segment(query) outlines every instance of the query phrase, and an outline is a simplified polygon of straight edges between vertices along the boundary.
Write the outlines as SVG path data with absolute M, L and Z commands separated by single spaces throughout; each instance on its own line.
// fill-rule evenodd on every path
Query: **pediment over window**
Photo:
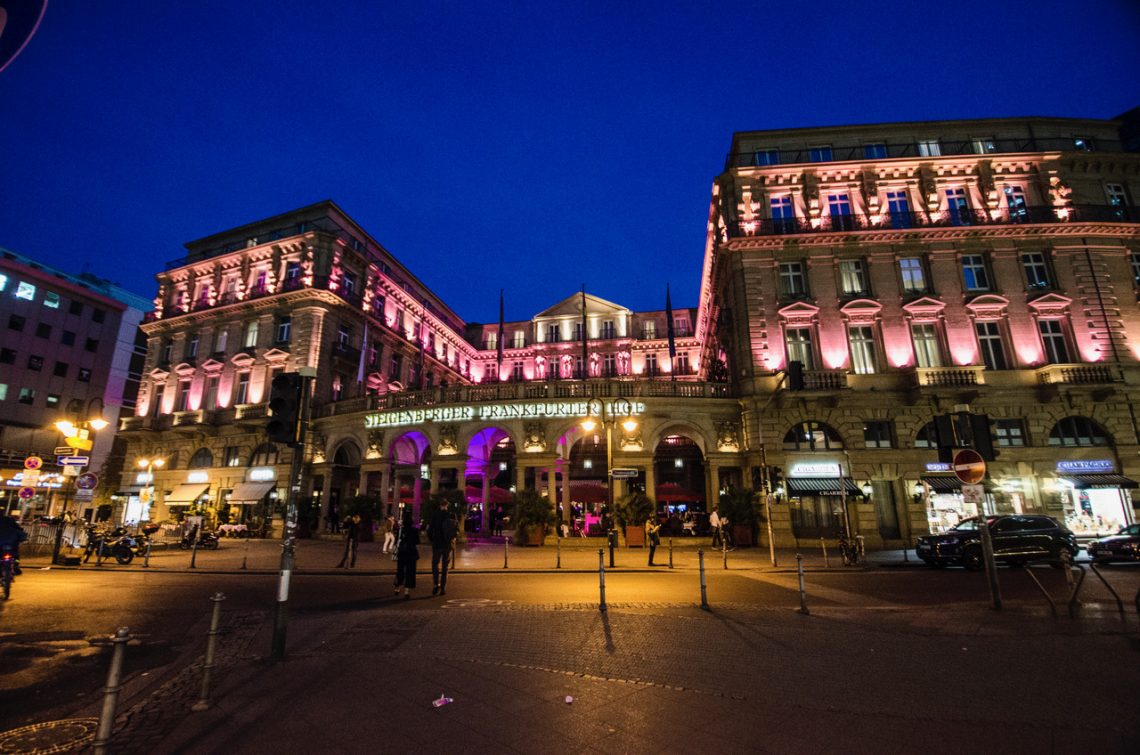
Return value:
M 248 353 L 243 351 L 235 354 L 230 360 L 231 363 L 239 367 L 250 367 L 254 362 L 254 356 Z
M 856 299 L 844 305 L 840 310 L 851 324 L 872 324 L 880 313 L 882 306 L 880 303 L 869 299 Z
M 805 302 L 796 302 L 778 310 L 778 314 L 785 319 L 788 325 L 809 325 L 818 317 L 819 307 Z
M 224 367 L 223 363 L 214 359 L 209 359 L 203 363 L 202 368 L 206 373 L 219 373 Z
M 1054 293 L 1046 293 L 1028 302 L 1028 306 L 1038 314 L 1043 315 L 1051 314 L 1056 315 L 1064 314 L 1070 307 L 1072 303 L 1072 299 L 1062 295 Z
M 944 302 L 931 297 L 922 297 L 903 306 L 903 309 L 911 316 L 912 321 L 925 321 L 936 320 L 940 317 L 946 305 Z
M 196 366 L 189 363 L 183 362 L 174 367 L 173 371 L 181 376 L 185 376 L 192 375 L 196 370 Z
M 282 362 L 289 357 L 290 353 L 274 347 L 264 354 L 266 361 L 276 364 Z
M 156 381 L 163 381 L 167 379 L 170 373 L 168 371 L 156 368 L 149 373 L 149 377 Z
M 983 294 L 976 297 L 967 303 L 966 307 L 978 317 L 989 318 L 994 318 L 1002 316 L 1009 303 L 1008 299 L 1002 296 L 994 294 Z

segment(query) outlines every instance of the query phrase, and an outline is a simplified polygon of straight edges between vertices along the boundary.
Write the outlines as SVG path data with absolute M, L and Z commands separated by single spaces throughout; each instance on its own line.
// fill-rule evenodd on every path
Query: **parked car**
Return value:
M 1113 561 L 1140 561 L 1140 524 L 1133 524 L 1123 528 L 1115 535 L 1101 538 L 1091 541 L 1087 546 L 1088 553 L 1093 562 L 1099 564 L 1109 563 Z
M 1022 564 L 1032 561 L 1049 560 L 1058 566 L 1071 562 L 1079 549 L 1075 535 L 1066 527 L 1051 517 L 1039 515 L 1008 515 L 986 517 L 992 540 L 995 559 L 1012 564 Z M 981 543 L 981 516 L 963 521 L 945 533 L 920 537 L 916 543 L 916 555 L 931 566 L 961 565 L 970 570 L 981 570 L 984 565 Z

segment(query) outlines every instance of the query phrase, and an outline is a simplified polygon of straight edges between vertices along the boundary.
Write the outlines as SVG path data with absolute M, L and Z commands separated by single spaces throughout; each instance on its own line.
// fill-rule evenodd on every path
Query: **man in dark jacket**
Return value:
M 432 546 L 432 557 L 433 595 L 444 595 L 445 591 L 451 546 L 457 531 L 457 525 L 454 517 L 444 505 L 434 512 L 428 527 L 427 534 Z
M 14 561 L 14 574 L 18 575 L 22 573 L 20 566 L 19 544 L 27 539 L 27 534 L 15 519 L 5 514 L 0 514 L 0 548 L 11 549 Z

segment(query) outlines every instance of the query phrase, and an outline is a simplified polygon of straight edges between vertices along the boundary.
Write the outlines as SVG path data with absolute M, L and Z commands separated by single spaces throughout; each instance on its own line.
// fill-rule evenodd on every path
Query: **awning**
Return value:
M 963 483 L 955 476 L 925 476 L 920 479 L 935 493 L 951 493 L 960 494 Z
M 264 497 L 266 493 L 276 485 L 276 481 L 258 481 L 254 482 L 241 482 L 237 484 L 230 494 L 228 501 L 231 504 L 254 504 L 260 501 Z
M 1116 488 L 1135 489 L 1140 487 L 1140 483 L 1121 475 L 1113 474 L 1074 474 L 1060 477 L 1071 482 L 1076 489 L 1102 488 Z
M 838 478 L 796 477 L 798 478 L 787 478 L 788 493 L 791 494 L 842 495 Z M 847 495 L 862 496 L 862 491 L 848 476 L 843 479 Z
M 168 505 L 187 505 L 194 502 L 210 488 L 209 484 L 193 483 L 181 484 L 165 497 L 164 503 Z

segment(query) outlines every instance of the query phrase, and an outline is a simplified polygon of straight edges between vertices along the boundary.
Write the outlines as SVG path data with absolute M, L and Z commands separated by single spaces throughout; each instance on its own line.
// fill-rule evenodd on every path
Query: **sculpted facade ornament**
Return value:
M 451 424 L 440 425 L 440 437 L 438 446 L 438 450 L 441 455 L 453 455 L 458 453 L 457 432 L 457 425 Z
M 639 451 L 643 449 L 643 445 L 642 433 L 640 424 L 631 431 L 620 426 L 621 430 L 620 446 L 623 451 Z
M 312 432 L 312 459 L 314 463 L 323 463 L 326 458 L 326 450 L 328 441 L 326 435 L 319 431 Z
M 524 449 L 529 452 L 544 452 L 547 447 L 544 425 L 540 422 L 529 422 L 525 424 L 525 432 Z
M 382 458 L 385 433 L 383 429 L 375 428 L 369 430 L 367 438 L 367 446 L 366 457 L 371 459 Z
M 718 450 L 724 452 L 734 452 L 740 450 L 739 434 L 740 430 L 739 423 L 733 420 L 722 420 L 715 423 L 717 435 L 717 442 Z

